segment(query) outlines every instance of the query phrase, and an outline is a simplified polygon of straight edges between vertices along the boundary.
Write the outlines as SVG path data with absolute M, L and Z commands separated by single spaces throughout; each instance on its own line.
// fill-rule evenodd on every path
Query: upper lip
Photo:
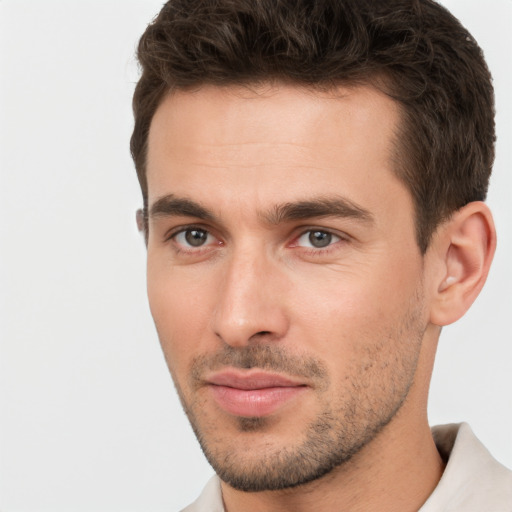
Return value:
M 230 387 L 238 389 L 247 390 L 260 389 L 278 387 L 293 387 L 304 386 L 305 384 L 279 374 L 264 372 L 259 370 L 255 371 L 225 370 L 208 375 L 205 381 L 209 384 L 213 385 Z

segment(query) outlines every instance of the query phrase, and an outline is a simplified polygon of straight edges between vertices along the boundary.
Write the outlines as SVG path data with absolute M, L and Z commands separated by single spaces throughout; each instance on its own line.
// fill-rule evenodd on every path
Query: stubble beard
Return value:
M 204 409 L 199 401 L 187 402 L 176 380 L 175 385 L 186 413 L 206 458 L 221 479 L 234 488 L 245 492 L 276 491 L 303 485 L 323 477 L 336 468 L 344 465 L 374 439 L 394 418 L 406 399 L 413 383 L 425 327 L 420 320 L 420 305 L 416 303 L 414 309 L 408 312 L 399 328 L 382 336 L 381 341 L 369 350 L 366 359 L 377 363 L 357 367 L 347 380 L 346 386 L 339 395 L 343 396 L 336 405 L 324 400 L 322 411 L 305 427 L 301 442 L 292 440 L 286 445 L 264 449 L 256 455 L 248 455 L 244 448 L 251 448 L 251 437 L 246 437 L 243 446 L 215 428 L 215 420 L 201 418 Z M 211 369 L 227 365 L 240 368 L 257 368 L 288 372 L 292 375 L 304 376 L 315 379 L 319 384 L 320 393 L 330 387 L 329 376 L 322 361 L 311 358 L 298 358 L 283 351 L 278 344 L 234 348 L 227 346 L 213 357 L 196 359 L 192 364 L 191 381 L 195 381 L 205 368 Z M 254 437 L 254 441 L 272 429 L 272 419 L 265 417 L 243 418 L 235 418 L 237 432 Z M 381 389 L 383 380 L 387 382 L 389 393 L 375 397 L 374 390 Z M 383 355 L 390 342 L 396 350 L 386 359 Z

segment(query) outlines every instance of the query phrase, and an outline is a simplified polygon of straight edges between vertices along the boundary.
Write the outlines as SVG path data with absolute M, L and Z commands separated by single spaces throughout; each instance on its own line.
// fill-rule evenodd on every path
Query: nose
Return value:
M 247 251 L 243 254 L 232 255 L 226 263 L 223 281 L 220 287 L 212 322 L 212 327 L 215 335 L 225 343 L 233 347 L 242 347 L 252 343 L 278 341 L 284 337 L 289 327 L 288 315 L 286 309 L 285 291 L 286 287 L 277 263 L 271 261 L 261 254 L 257 254 L 253 251 Z

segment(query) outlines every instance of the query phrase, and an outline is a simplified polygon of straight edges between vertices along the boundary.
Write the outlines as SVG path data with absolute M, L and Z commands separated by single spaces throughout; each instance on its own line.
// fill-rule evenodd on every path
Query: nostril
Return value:
M 271 331 L 259 331 L 254 334 L 249 338 L 249 342 L 253 342 L 255 343 L 268 341 L 273 338 L 274 338 L 275 334 Z

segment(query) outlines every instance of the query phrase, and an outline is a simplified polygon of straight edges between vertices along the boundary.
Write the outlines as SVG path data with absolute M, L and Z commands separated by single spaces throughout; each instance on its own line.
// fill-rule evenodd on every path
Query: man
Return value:
M 493 460 L 466 425 L 430 429 L 427 420 L 427 395 L 440 328 L 459 319 L 471 305 L 485 282 L 496 244 L 495 228 L 485 198 L 494 155 L 494 111 L 491 78 L 474 38 L 443 8 L 430 0 L 214 1 L 170 0 L 144 34 L 137 50 L 143 73 L 134 94 L 135 125 L 131 146 L 145 205 L 138 218 L 148 245 L 148 298 L 165 356 L 183 405 L 207 459 L 218 474 L 188 511 L 364 510 L 437 511 L 512 510 L 512 473 Z

